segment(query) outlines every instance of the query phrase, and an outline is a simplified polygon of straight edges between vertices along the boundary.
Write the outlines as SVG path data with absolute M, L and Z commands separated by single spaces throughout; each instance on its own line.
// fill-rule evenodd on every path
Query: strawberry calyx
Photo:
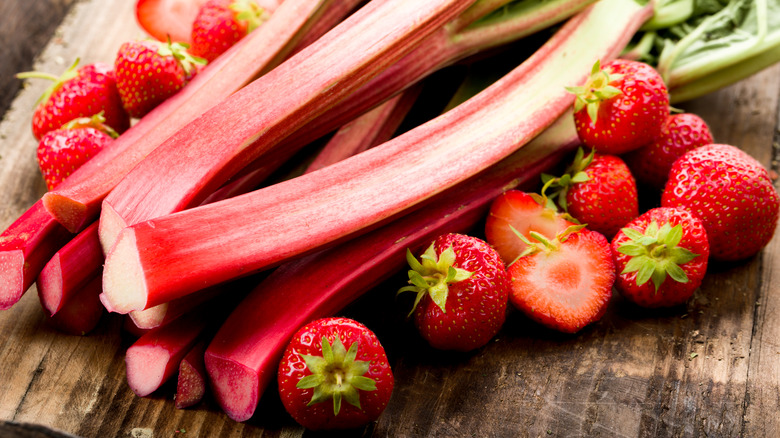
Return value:
M 267 20 L 270 16 L 265 9 L 252 0 L 235 0 L 229 7 L 235 14 L 235 19 L 238 21 L 245 22 L 247 26 L 247 32 L 251 32 Z
M 612 84 L 624 76 L 619 74 L 614 74 L 610 75 L 606 70 L 601 69 L 599 60 L 597 60 L 592 67 L 591 73 L 583 86 L 567 87 L 565 89 L 575 95 L 574 111 L 577 112 L 585 107 L 592 122 L 595 123 L 597 119 L 600 103 L 621 94 L 623 92 Z
M 514 260 L 508 265 L 512 264 L 521 258 L 541 252 L 546 252 L 548 253 L 557 251 L 560 247 L 562 243 L 566 241 L 570 236 L 585 228 L 586 224 L 576 224 L 568 227 L 551 239 L 535 231 L 528 232 L 530 236 L 533 240 L 525 236 L 510 225 L 511 229 L 515 234 L 519 238 L 527 245 L 525 250 Z
M 358 390 L 369 391 L 376 391 L 376 383 L 373 379 L 364 376 L 369 370 L 370 362 L 357 360 L 358 341 L 353 342 L 347 351 L 338 336 L 334 341 L 332 346 L 324 336 L 321 340 L 322 356 L 308 355 L 301 355 L 308 369 L 312 373 L 300 379 L 295 386 L 300 389 L 314 388 L 313 395 L 307 406 L 332 400 L 333 402 L 334 415 L 338 415 L 341 409 L 342 399 L 360 410 L 360 400 Z
M 432 243 L 421 256 L 419 262 L 407 248 L 406 258 L 411 268 L 408 272 L 410 286 L 399 289 L 398 293 L 410 291 L 417 294 L 415 301 L 409 315 L 413 313 L 423 296 L 428 294 L 436 305 L 440 308 L 442 312 L 446 313 L 445 307 L 449 290 L 449 284 L 465 280 L 472 276 L 473 272 L 453 266 L 456 259 L 456 255 L 452 245 L 437 255 Z
M 35 103 L 38 103 L 48 101 L 49 97 L 61 87 L 66 82 L 78 76 L 77 67 L 81 59 L 77 58 L 74 63 L 59 76 L 52 75 L 52 74 L 34 71 L 17 73 L 15 76 L 19 79 L 44 79 L 53 81 L 53 84 L 48 87 Z
M 618 247 L 619 252 L 631 257 L 621 274 L 637 272 L 636 277 L 637 286 L 641 286 L 649 280 L 652 280 L 656 293 L 668 276 L 680 283 L 687 283 L 689 280 L 686 273 L 680 266 L 699 256 L 685 248 L 678 246 L 683 235 L 682 226 L 678 224 L 673 227 L 667 222 L 659 228 L 657 221 L 652 221 L 643 232 L 627 227 L 621 230 L 629 240 Z
M 169 39 L 166 43 L 158 43 L 158 47 L 157 54 L 163 57 L 172 57 L 177 61 L 184 71 L 187 76 L 190 76 L 196 65 L 207 65 L 207 60 L 206 59 L 192 55 L 188 51 L 190 44 L 178 42 L 173 42 Z
M 592 162 L 594 158 L 595 151 L 591 150 L 589 154 L 585 155 L 584 150 L 579 147 L 572 162 L 567 168 L 562 176 L 558 177 L 547 174 L 541 174 L 543 185 L 541 192 L 546 201 L 545 205 L 549 208 L 556 209 L 556 202 L 564 212 L 568 212 L 567 193 L 569 189 L 573 184 L 586 182 L 590 179 L 585 171 Z M 549 189 L 551 192 L 549 196 L 546 194 Z
M 71 129 L 92 128 L 103 132 L 112 138 L 116 139 L 119 135 L 115 130 L 105 123 L 104 111 L 100 111 L 100 112 L 90 117 L 82 117 L 76 118 L 64 124 L 60 129 Z

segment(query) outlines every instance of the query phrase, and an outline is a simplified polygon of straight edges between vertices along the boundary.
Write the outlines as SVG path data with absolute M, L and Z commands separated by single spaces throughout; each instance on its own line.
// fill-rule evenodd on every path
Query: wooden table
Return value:
M 429 349 L 403 319 L 404 310 L 393 300 L 393 285 L 372 291 L 344 313 L 371 325 L 386 345 L 397 380 L 392 402 L 377 423 L 351 435 L 465 437 L 550 436 L 667 436 L 780 437 L 780 297 L 775 273 L 780 271 L 778 238 L 758 256 L 737 264 L 712 264 L 703 285 L 686 307 L 652 312 L 638 309 L 616 296 L 603 320 L 575 336 L 553 334 L 513 311 L 499 336 L 485 348 L 470 354 L 443 353 Z M 34 288 L 17 305 L 0 316 L 0 436 L 50 436 L 49 428 L 84 437 L 171 436 L 242 437 L 308 435 L 285 414 L 273 389 L 268 390 L 252 420 L 237 424 L 222 414 L 212 400 L 188 410 L 175 410 L 169 386 L 148 398 L 137 398 L 125 384 L 124 353 L 129 341 L 121 332 L 121 319 L 107 316 L 96 331 L 85 337 L 64 336 L 50 327 L 40 308 Z M 738 145 L 770 168 L 776 166 L 780 64 L 752 78 L 682 106 L 701 115 L 711 126 L 717 141 Z M 78 2 L 45 50 L 35 68 L 59 73 L 78 55 L 84 62 L 111 61 L 122 41 L 142 35 L 132 17 L 133 0 L 94 0 Z M 0 125 L 0 225 L 4 228 L 46 190 L 35 163 L 35 143 L 28 127 L 33 106 L 44 85 L 35 82 L 20 94 Z

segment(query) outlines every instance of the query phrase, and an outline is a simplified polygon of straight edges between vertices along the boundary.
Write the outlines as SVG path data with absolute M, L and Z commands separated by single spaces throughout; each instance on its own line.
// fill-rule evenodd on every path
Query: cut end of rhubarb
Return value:
M 147 396 L 159 388 L 163 382 L 165 371 L 165 365 L 168 361 L 170 354 L 165 348 L 146 345 L 138 347 L 133 345 L 126 351 L 126 372 L 128 385 L 135 394 L 141 397 Z M 167 360 L 160 360 L 161 357 Z
M 205 362 L 214 395 L 224 412 L 234 421 L 241 422 L 248 420 L 253 416 L 259 400 L 259 377 L 256 372 L 242 365 L 231 360 L 216 356 L 206 351 Z
M 104 254 L 109 254 L 111 251 L 120 233 L 127 225 L 125 221 L 108 202 L 102 202 L 101 213 L 99 223 L 99 235 Z
M 0 310 L 6 310 L 10 308 L 21 299 L 26 290 L 24 286 L 24 268 L 25 260 L 22 250 L 9 250 L 0 252 Z
M 164 303 L 159 305 L 151 307 L 145 310 L 137 311 L 133 311 L 129 313 L 129 316 L 137 328 L 146 330 L 155 328 L 161 325 L 164 319 L 168 309 L 168 303 Z
M 147 290 L 140 258 L 136 245 L 135 236 L 133 230 L 128 228 L 122 232 L 113 249 L 107 256 L 103 274 L 103 292 L 100 296 L 101 301 L 108 311 L 117 313 L 126 314 L 132 311 L 143 310 L 147 307 Z
M 77 233 L 82 229 L 87 219 L 87 208 L 84 204 L 64 196 L 57 194 L 53 192 L 45 193 L 42 199 L 44 207 L 47 211 L 51 215 L 71 233 Z
M 44 267 L 39 275 L 36 283 L 41 304 L 44 309 L 49 316 L 55 315 L 59 311 L 62 304 L 63 293 L 62 295 L 63 287 L 62 270 L 59 253 L 56 253 Z
M 180 363 L 175 402 L 176 408 L 181 409 L 193 406 L 201 401 L 205 394 L 205 389 L 206 385 L 205 376 L 201 374 L 193 365 L 186 361 Z

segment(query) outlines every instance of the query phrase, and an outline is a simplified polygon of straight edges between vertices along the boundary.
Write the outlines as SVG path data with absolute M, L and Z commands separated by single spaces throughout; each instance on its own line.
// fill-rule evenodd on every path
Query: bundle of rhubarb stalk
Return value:
M 450 255 L 423 253 L 437 237 L 450 233 L 474 233 L 496 199 L 509 190 L 539 190 L 542 175 L 570 158 L 584 137 L 574 124 L 575 87 L 586 83 L 594 90 L 599 66 L 620 58 L 652 67 L 665 87 L 663 107 L 704 95 L 780 61 L 780 4 L 777 0 L 693 2 L 660 1 L 655 4 L 630 0 L 326 0 L 190 1 L 138 0 L 137 20 L 153 39 L 126 42 L 108 64 L 75 65 L 62 74 L 32 116 L 40 167 L 49 190 L 0 235 L 0 308 L 9 310 L 27 293 L 37 293 L 49 321 L 69 334 L 87 334 L 104 320 L 121 316 L 124 329 L 134 337 L 125 354 L 127 385 L 138 396 L 157 394 L 166 382 L 177 381 L 175 407 L 188 408 L 211 396 L 233 421 L 252 419 L 262 396 L 276 379 L 287 411 L 306 428 L 355 427 L 377 419 L 392 391 L 392 375 L 379 364 L 384 351 L 356 352 L 359 343 L 379 344 L 361 323 L 337 321 L 349 330 L 338 332 L 330 318 L 411 263 L 410 289 L 419 291 L 414 305 L 423 305 L 432 276 L 456 283 L 472 275 L 444 263 Z M 425 93 L 457 66 L 474 66 L 457 92 L 441 102 L 435 117 L 411 117 L 418 108 L 432 108 Z M 306 391 L 302 406 L 326 404 L 313 412 L 290 407 L 287 394 L 296 388 L 278 370 L 292 371 L 297 365 L 309 371 L 297 388 Z M 585 221 L 560 215 L 565 233 L 576 233 Z M 329 383 L 328 369 L 342 370 L 349 384 Z M 659 291 L 658 275 L 644 267 L 641 276 Z M 473 347 L 442 347 L 461 351 L 480 347 L 495 335 L 495 330 Z M 514 62 L 498 76 L 496 58 Z M 321 342 L 313 333 L 337 331 Z M 550 208 L 543 192 L 533 201 Z M 505 291 L 499 319 L 503 323 L 507 301 Z M 491 65 L 490 74 L 479 74 L 479 65 Z M 683 282 L 677 270 L 669 270 L 675 281 Z M 34 81 L 40 74 L 19 75 Z M 611 240 L 617 230 L 602 233 Z

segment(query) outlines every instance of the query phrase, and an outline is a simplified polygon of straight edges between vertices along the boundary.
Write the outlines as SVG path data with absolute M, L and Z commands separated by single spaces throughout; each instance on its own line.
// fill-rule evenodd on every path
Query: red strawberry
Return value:
M 517 232 L 529 238 L 531 230 L 551 238 L 574 224 L 556 210 L 545 206 L 546 200 L 537 195 L 515 190 L 509 190 L 496 198 L 491 205 L 490 211 L 486 221 L 485 231 L 486 239 L 496 250 L 500 255 L 505 264 L 511 264 L 528 246 L 516 236 Z
M 770 242 L 776 228 L 780 206 L 780 199 L 765 168 L 759 162 L 743 151 L 731 145 L 711 144 L 691 150 L 678 159 L 673 165 L 661 199 L 661 206 L 686 208 L 701 219 L 708 235 L 711 258 L 721 260 L 740 260 L 754 255 Z
M 200 7 L 207 0 L 137 0 L 135 8 L 136 19 L 142 29 L 152 37 L 160 41 L 172 40 L 178 42 L 189 43 L 190 36 L 193 22 Z
M 571 87 L 567 89 L 576 94 L 574 119 L 579 138 L 586 145 L 604 154 L 621 154 L 648 144 L 658 136 L 669 113 L 669 98 L 667 89 L 661 77 L 650 65 L 635 61 L 618 59 L 607 63 L 602 70 L 598 61 L 594 64 L 590 77 L 582 87 Z
M 407 259 L 412 269 L 408 273 L 410 286 L 402 288 L 399 292 L 411 291 L 417 294 L 413 310 L 415 323 L 419 331 L 432 347 L 446 350 L 469 351 L 483 346 L 498 333 L 505 320 L 509 286 L 509 278 L 499 254 L 485 242 L 477 238 L 458 234 L 448 234 L 437 237 L 421 257 L 419 262 L 408 250 Z
M 709 245 L 706 232 L 701 220 L 685 209 L 660 207 L 650 210 L 628 224 L 616 235 L 611 244 L 616 268 L 618 274 L 615 287 L 625 298 L 641 306 L 650 308 L 675 306 L 686 302 L 700 285 L 707 269 L 709 254 Z
M 187 44 L 169 42 L 164 43 L 148 40 L 127 42 L 121 46 L 115 59 L 116 81 L 122 103 L 129 114 L 133 117 L 140 118 L 182 88 L 197 72 L 197 65 L 205 62 L 197 59 L 186 53 Z
M 347 318 L 325 318 L 307 324 L 295 334 L 284 352 L 278 371 L 278 386 L 281 399 L 287 412 L 301 425 L 311 430 L 355 428 L 376 420 L 385 408 L 391 396 L 394 383 L 393 375 L 384 350 L 374 333 L 358 322 Z
M 90 118 L 77 118 L 66 124 L 62 128 L 47 132 L 39 143 L 37 150 L 37 157 L 40 169 L 46 181 L 48 189 L 52 190 L 73 172 L 99 152 L 117 136 L 116 132 L 104 124 L 102 113 Z
M 603 155 L 592 151 L 587 155 L 580 149 L 563 176 L 556 178 L 543 174 L 544 190 L 552 189 L 549 199 L 557 201 L 561 208 L 582 224 L 587 224 L 589 229 L 603 233 L 609 240 L 626 223 L 638 216 L 638 197 L 636 183 L 628 167 L 622 159 L 613 155 Z
M 59 77 L 48 74 L 36 72 L 28 72 L 16 74 L 18 78 L 26 79 L 31 78 L 41 78 L 54 81 L 53 85 L 49 87 L 40 99 L 33 115 L 32 124 L 33 136 L 39 141 L 47 132 L 59 128 L 66 123 L 74 119 L 82 117 L 89 117 L 102 111 L 107 124 L 113 128 L 116 132 L 121 133 L 128 129 L 130 124 L 130 118 L 122 106 L 116 84 L 114 73 L 110 65 L 102 63 L 89 64 L 77 69 L 78 60 Z
M 637 181 L 658 189 L 662 189 L 667 179 L 670 170 L 674 161 L 686 152 L 693 149 L 713 142 L 713 138 L 708 126 L 699 116 L 689 113 L 670 114 L 665 123 L 660 136 L 653 142 L 636 150 L 630 152 L 623 157 Z
M 208 0 L 200 9 L 192 25 L 192 29 L 190 53 L 203 58 L 210 62 L 226 51 L 237 42 L 264 22 L 268 18 L 269 14 L 253 0 Z
M 616 278 L 610 244 L 602 234 L 574 225 L 553 239 L 549 239 L 537 233 L 531 233 L 532 239 L 527 239 L 528 250 L 507 268 L 512 280 L 512 289 L 509 299 L 512 304 L 531 319 L 547 327 L 566 333 L 574 333 L 602 318 L 612 294 L 611 289 Z

